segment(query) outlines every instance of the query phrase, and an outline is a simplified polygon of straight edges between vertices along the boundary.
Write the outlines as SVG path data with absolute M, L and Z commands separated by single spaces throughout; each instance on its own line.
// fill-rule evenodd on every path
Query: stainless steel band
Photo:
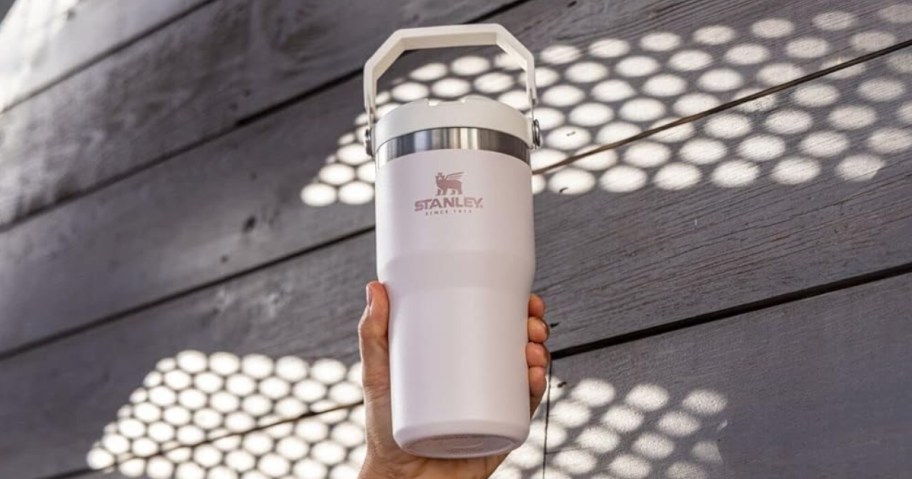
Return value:
M 378 147 L 376 154 L 377 166 L 380 167 L 399 157 L 413 153 L 432 150 L 451 149 L 484 150 L 503 153 L 529 164 L 530 147 L 520 139 L 511 135 L 498 131 L 486 129 L 469 127 L 448 127 L 416 131 L 412 133 L 393 138 Z

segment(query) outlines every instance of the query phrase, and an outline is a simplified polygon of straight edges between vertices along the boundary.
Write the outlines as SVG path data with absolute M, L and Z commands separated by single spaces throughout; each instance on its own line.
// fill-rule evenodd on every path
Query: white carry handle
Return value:
M 364 68 L 364 102 L 369 121 L 368 132 L 372 129 L 377 115 L 375 100 L 378 80 L 401 54 L 411 50 L 474 46 L 497 45 L 517 62 L 526 74 L 526 88 L 529 99 L 530 111 L 534 125 L 534 115 L 533 110 L 537 100 L 534 72 L 534 57 L 509 31 L 499 24 L 475 24 L 471 25 L 442 26 L 402 29 L 395 31 L 366 62 Z

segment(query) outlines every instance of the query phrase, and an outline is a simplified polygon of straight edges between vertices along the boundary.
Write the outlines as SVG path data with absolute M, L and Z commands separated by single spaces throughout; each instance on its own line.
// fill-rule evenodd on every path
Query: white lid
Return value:
M 378 147 L 390 139 L 418 131 L 437 128 L 460 127 L 482 128 L 506 133 L 520 139 L 531 148 L 533 147 L 531 120 L 513 107 L 487 97 L 475 95 L 469 95 L 457 101 L 438 102 L 427 99 L 417 100 L 400 106 L 387 113 L 376 122 L 374 137 L 374 145 Z

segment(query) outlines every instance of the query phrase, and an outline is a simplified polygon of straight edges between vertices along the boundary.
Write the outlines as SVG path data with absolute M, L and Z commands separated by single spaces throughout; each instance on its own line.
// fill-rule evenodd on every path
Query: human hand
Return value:
M 359 478 L 366 479 L 395 478 L 399 479 L 466 478 L 488 478 L 503 461 L 507 454 L 471 459 L 438 459 L 415 456 L 404 451 L 394 441 L 391 416 L 388 329 L 389 319 L 389 303 L 385 288 L 381 283 L 374 281 L 367 285 L 367 306 L 360 321 L 359 330 L 363 385 L 366 410 L 366 431 L 367 453 Z M 526 358 L 528 365 L 530 416 L 534 413 L 542 399 L 546 386 L 550 354 L 544 343 L 549 335 L 549 327 L 543 320 L 544 304 L 540 297 L 533 295 L 529 298 L 528 313 L 528 331 L 529 341 L 526 346 Z

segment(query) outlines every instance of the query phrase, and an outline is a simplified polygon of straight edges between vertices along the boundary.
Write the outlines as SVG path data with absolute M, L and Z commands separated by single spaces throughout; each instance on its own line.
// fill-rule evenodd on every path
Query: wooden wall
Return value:
M 529 442 L 513 454 L 497 477 L 595 478 L 899 477 L 912 466 L 912 381 L 906 367 L 912 359 L 912 35 L 912 3 L 895 0 L 790 2 L 785 0 L 489 1 L 378 0 L 370 2 L 324 2 L 213 0 L 151 2 L 98 0 L 48 2 L 18 0 L 0 31 L 0 320 L 0 476 L 32 479 L 122 477 L 352 477 L 364 452 L 355 330 L 365 283 L 374 276 L 372 170 L 361 150 L 361 64 L 393 29 L 410 26 L 478 22 L 500 22 L 537 54 L 546 146 L 532 158 L 537 169 L 599 144 L 612 148 L 534 177 L 538 268 L 535 289 L 547 301 L 554 357 L 548 400 L 538 412 Z M 523 99 L 516 69 L 488 48 L 405 55 L 382 83 L 385 109 L 424 95 L 447 99 L 475 91 L 520 106 Z

